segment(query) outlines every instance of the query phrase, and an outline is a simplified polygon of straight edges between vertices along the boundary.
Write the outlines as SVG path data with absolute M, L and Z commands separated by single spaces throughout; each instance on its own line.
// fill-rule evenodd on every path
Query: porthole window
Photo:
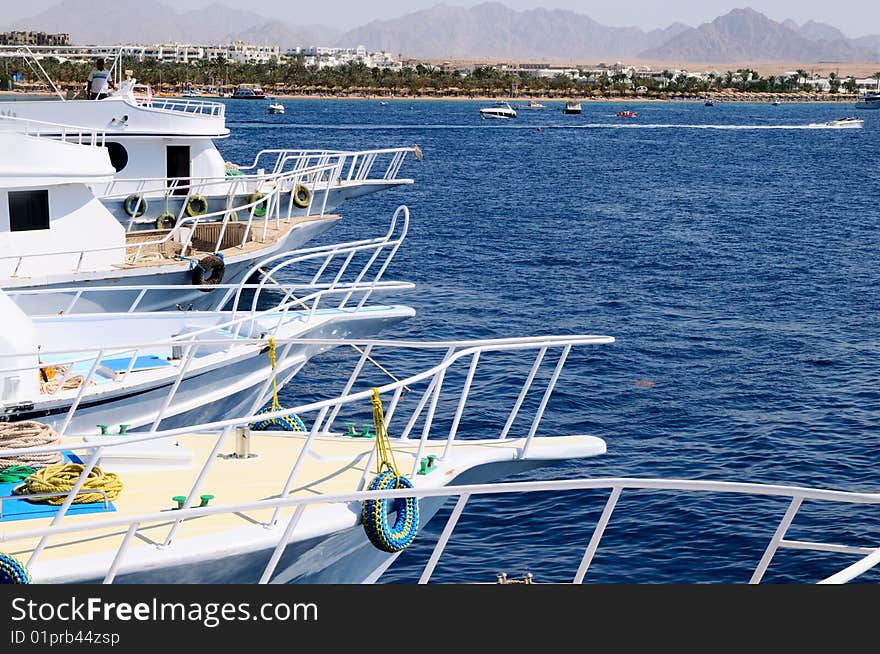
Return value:
M 106 142 L 106 146 L 108 150 L 111 163 L 116 171 L 118 172 L 124 169 L 128 162 L 128 154 L 126 148 L 119 143 L 113 142 Z

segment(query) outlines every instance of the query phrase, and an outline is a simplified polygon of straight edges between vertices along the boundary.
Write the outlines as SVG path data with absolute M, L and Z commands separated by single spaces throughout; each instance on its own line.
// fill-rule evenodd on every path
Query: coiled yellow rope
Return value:
M 57 445 L 60 441 L 60 436 L 50 425 L 34 421 L 22 421 L 11 423 L 0 423 L 0 450 Z M 48 452 L 4 457 L 0 458 L 0 469 L 18 465 L 43 466 L 59 463 L 64 459 L 60 452 Z
M 60 505 L 65 501 L 67 493 L 73 488 L 84 469 L 85 465 L 74 463 L 64 463 L 49 466 L 30 475 L 22 485 L 13 489 L 13 493 L 17 495 L 40 494 L 58 492 L 63 494 L 56 496 L 31 500 L 35 502 L 43 502 L 55 505 Z M 102 493 L 84 493 L 81 491 L 99 489 L 105 491 L 107 500 L 116 500 L 124 486 L 116 474 L 102 471 L 98 466 L 94 466 L 89 473 L 78 494 L 74 498 L 73 503 L 84 503 L 103 502 L 105 498 Z

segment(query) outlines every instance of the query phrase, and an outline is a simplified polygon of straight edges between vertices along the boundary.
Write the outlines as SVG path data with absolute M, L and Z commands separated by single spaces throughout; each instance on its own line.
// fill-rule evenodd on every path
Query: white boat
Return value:
M 407 306 L 375 304 L 371 299 L 396 291 L 410 290 L 413 284 L 381 280 L 403 237 L 395 239 L 381 238 L 313 248 L 293 255 L 285 253 L 253 263 L 237 284 L 215 284 L 211 310 L 194 311 L 181 303 L 175 311 L 148 311 L 149 295 L 191 291 L 191 284 L 179 289 L 162 285 L 72 287 L 0 292 L 7 327 L 0 343 L 0 422 L 39 419 L 63 433 L 91 432 L 96 424 L 128 424 L 133 430 L 160 424 L 187 424 L 245 411 L 266 392 L 260 388 L 267 378 L 266 338 L 289 339 L 370 336 L 415 314 Z M 277 373 L 295 369 L 315 352 L 297 345 L 278 352 Z M 64 310 L 28 316 L 20 306 L 58 306 L 60 297 L 68 300 Z M 110 303 L 101 296 L 113 296 L 117 305 L 127 298 L 128 306 L 110 313 L 102 308 Z M 262 274 L 260 283 L 245 283 Z M 407 211 L 400 207 L 405 229 Z M 99 312 L 88 312 L 90 306 L 102 307 Z
M 251 84 L 240 84 L 233 93 L 231 97 L 235 99 L 240 99 L 259 100 L 266 99 L 265 93 L 259 85 Z
M 479 110 L 482 119 L 511 119 L 516 118 L 517 112 L 506 102 L 497 102 L 489 107 L 484 107 Z
M 580 103 L 575 101 L 567 101 L 564 106 L 562 110 L 564 114 L 579 114 L 583 111 Z
M 0 100 L 0 132 L 11 131 L 54 137 L 97 134 L 102 146 L 107 147 L 115 172 L 111 180 L 93 189 L 128 231 L 152 229 L 158 217 L 169 212 L 179 218 L 192 213 L 191 201 L 195 198 L 207 214 L 248 204 L 248 199 L 279 184 L 279 178 L 295 170 L 336 163 L 336 169 L 319 172 L 310 202 L 303 202 L 290 187 L 280 191 L 281 204 L 290 216 L 306 216 L 317 205 L 331 212 L 345 201 L 387 189 L 413 184 L 415 180 L 399 175 L 408 155 L 422 157 L 418 146 L 357 151 L 345 150 L 273 148 L 260 151 L 252 162 L 225 162 L 214 141 L 230 136 L 225 121 L 226 104 L 194 98 L 156 98 L 148 85 L 138 84 L 135 79 L 118 80 L 117 90 L 100 100 L 67 99 L 59 91 L 57 100 Z M 35 57 L 58 55 L 54 48 L 33 47 L 28 50 Z M 0 54 L 23 54 L 17 46 L 0 46 Z M 115 61 L 113 71 L 122 67 Z
M 151 231 L 126 231 L 91 189 L 112 179 L 113 169 L 108 153 L 95 134 L 82 140 L 82 133 L 55 139 L 0 132 L 0 193 L 11 208 L 10 217 L 0 228 L 0 287 L 8 290 L 78 288 L 114 283 L 129 286 L 177 286 L 191 289 L 154 293 L 144 309 L 173 308 L 178 302 L 210 302 L 206 291 L 223 280 L 233 284 L 260 259 L 300 248 L 305 242 L 330 228 L 340 217 L 316 207 L 313 215 L 286 218 L 282 190 L 288 188 L 308 198 L 313 195 L 318 175 L 333 171 L 333 165 L 277 176 L 278 184 L 245 205 L 214 212 L 201 211 L 179 217 L 169 213 L 156 220 Z M 47 293 L 24 307 L 28 312 L 53 313 L 64 310 L 71 297 L 64 293 Z M 113 294 L 94 296 L 104 304 L 88 306 L 88 310 L 124 311 L 132 298 Z
M 864 124 L 864 120 L 862 119 L 851 117 L 842 118 L 830 121 L 823 125 L 827 127 L 840 128 L 862 128 Z
M 530 100 L 525 104 L 519 105 L 518 109 L 535 110 L 545 109 L 547 107 L 541 103 L 534 100 Z
M 868 92 L 859 97 L 855 105 L 856 108 L 861 109 L 880 109 L 880 92 Z
M 279 102 L 273 102 L 268 105 L 268 113 L 273 114 L 284 114 L 285 110 L 284 105 Z
M 605 336 L 550 336 L 466 342 L 308 341 L 315 348 L 352 345 L 336 352 L 359 352 L 337 379 L 341 391 L 299 389 L 303 400 L 294 406 L 260 415 L 243 415 L 140 434 L 93 433 L 29 447 L 0 446 L 0 458 L 59 453 L 79 475 L 59 505 L 46 507 L 40 495 L 26 500 L 30 482 L 4 487 L 0 533 L 4 551 L 13 552 L 23 571 L 36 583 L 122 582 L 127 583 L 355 583 L 375 581 L 398 557 L 450 495 L 459 497 L 451 516 L 452 527 L 468 501 L 461 489 L 484 483 L 566 459 L 603 455 L 606 443 L 593 435 L 545 435 L 541 420 L 571 350 L 614 342 Z M 497 366 L 500 361 L 508 374 L 522 375 L 526 383 L 503 424 L 489 427 L 483 412 L 467 399 L 498 391 Z M 379 386 L 368 372 L 371 357 L 410 363 L 409 374 Z M 266 431 L 251 425 L 258 421 L 294 415 L 305 431 Z M 396 490 L 373 490 L 377 467 L 385 480 L 404 477 L 409 481 Z M 522 410 L 523 399 L 530 391 L 543 397 L 534 413 Z M 278 338 L 277 351 L 305 341 Z M 448 539 L 448 524 L 435 549 L 441 552 Z M 546 383 L 540 382 L 549 360 L 553 372 Z M 442 388 L 453 402 L 437 402 Z M 81 483 L 90 474 L 91 497 Z M 383 456 L 377 440 L 391 448 Z M 394 519 L 383 510 L 394 503 Z

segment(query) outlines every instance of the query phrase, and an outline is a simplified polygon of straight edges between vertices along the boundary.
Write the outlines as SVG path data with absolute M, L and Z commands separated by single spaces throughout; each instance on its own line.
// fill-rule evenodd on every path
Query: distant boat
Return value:
M 839 119 L 830 121 L 824 124 L 826 127 L 845 128 L 861 128 L 864 123 L 863 119 L 852 117 L 846 117 Z
M 708 99 L 704 102 L 704 106 L 705 106 L 709 107 L 714 106 L 714 102 L 710 99 Z
M 379 102 L 380 106 L 385 106 L 389 103 L 386 101 L 381 101 Z
M 264 92 L 258 85 L 241 84 L 236 89 L 231 98 L 240 99 L 265 99 L 266 97 Z
M 616 114 L 617 117 L 636 117 L 637 113 L 634 111 L 621 111 Z
M 858 98 L 855 107 L 859 109 L 880 109 L 880 92 L 868 92 Z
M 563 114 L 579 114 L 582 112 L 581 103 L 574 101 L 567 101 L 563 108 Z
M 482 119 L 511 119 L 516 118 L 517 112 L 506 102 L 497 102 L 490 107 L 481 108 L 479 111 Z
M 771 103 L 773 107 L 774 106 L 778 106 L 782 103 L 779 102 L 781 101 L 775 100 Z
M 273 102 L 268 105 L 268 112 L 271 114 L 284 114 L 285 110 L 284 105 L 279 102 Z
M 522 105 L 518 105 L 520 109 L 536 110 L 541 109 L 545 109 L 546 107 L 545 105 L 539 102 L 533 100 L 529 100 L 526 104 Z

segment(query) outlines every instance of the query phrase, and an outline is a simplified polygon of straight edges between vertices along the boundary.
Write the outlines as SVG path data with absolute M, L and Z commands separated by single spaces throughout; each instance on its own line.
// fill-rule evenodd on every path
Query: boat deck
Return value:
M 186 253 L 182 252 L 182 245 L 172 240 L 163 243 L 147 245 L 142 248 L 137 261 L 131 261 L 137 253 L 139 243 L 157 241 L 168 235 L 171 230 L 149 230 L 126 233 L 126 263 L 113 266 L 119 269 L 145 268 L 179 262 L 183 266 L 190 266 L 189 262 L 180 259 L 181 256 L 198 259 L 213 253 L 220 235 L 221 223 L 206 223 L 198 226 Z M 266 226 L 262 221 L 253 223 L 245 241 L 246 222 L 228 222 L 224 231 L 219 251 L 226 259 L 253 254 L 262 250 L 270 250 L 279 243 L 284 241 L 293 229 L 304 224 L 329 220 L 337 220 L 342 217 L 338 214 L 326 214 L 318 216 L 305 216 L 278 221 L 270 220 Z
M 174 522 L 175 497 L 188 494 L 216 444 L 218 435 L 192 434 L 178 441 L 167 440 L 123 446 L 101 460 L 102 471 L 117 473 L 125 488 L 108 510 L 101 502 L 93 504 L 91 513 L 65 516 L 62 524 L 92 524 L 88 531 L 52 536 L 37 565 L 55 569 L 53 563 L 79 556 L 101 562 L 105 569 L 124 540 L 126 527 L 101 527 L 101 520 L 168 511 L 167 522 L 142 526 L 133 539 L 126 557 L 147 554 L 165 541 Z M 251 432 L 249 459 L 235 457 L 236 438 L 231 434 L 219 448 L 217 456 L 197 492 L 214 496 L 209 503 L 231 505 L 278 497 L 305 444 L 306 434 L 294 432 Z M 317 437 L 303 461 L 291 488 L 290 495 L 313 496 L 357 491 L 375 445 L 375 438 L 330 436 Z M 419 441 L 392 441 L 400 472 L 410 477 L 416 487 L 446 485 L 464 471 L 480 464 L 515 460 L 524 444 L 524 439 L 492 440 L 457 439 L 447 459 L 437 460 L 433 470 L 425 475 L 411 475 Z M 266 524 L 272 517 L 271 509 L 241 513 L 221 513 L 181 522 L 174 540 L 223 534 L 231 529 Z M 605 442 L 590 436 L 535 438 L 530 447 L 529 459 L 552 459 L 604 454 Z M 52 518 L 46 515 L 14 520 L 10 503 L 26 502 L 22 499 L 6 499 L 4 517 L 0 521 L 0 540 L 7 541 L 2 550 L 26 561 L 39 541 L 35 538 L 16 539 L 16 534 L 49 525 Z M 422 455 L 442 456 L 446 440 L 429 441 Z M 366 474 L 367 482 L 374 476 L 374 464 Z M 308 506 L 306 513 L 319 510 L 322 505 Z M 363 422 L 370 422 L 369 411 L 364 410 Z M 285 509 L 281 516 L 290 516 L 293 509 Z

